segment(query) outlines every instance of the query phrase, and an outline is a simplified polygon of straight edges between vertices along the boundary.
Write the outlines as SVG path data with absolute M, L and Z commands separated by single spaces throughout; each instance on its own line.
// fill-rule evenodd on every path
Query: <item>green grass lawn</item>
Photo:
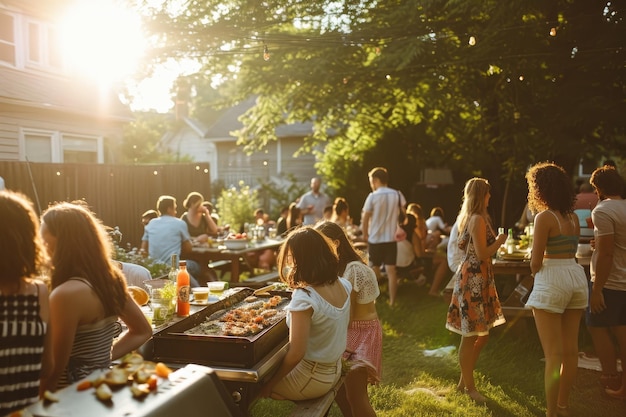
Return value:
M 479 391 L 489 399 L 486 406 L 475 405 L 468 397 L 455 391 L 459 370 L 456 352 L 460 337 L 444 328 L 447 306 L 443 301 L 428 296 L 426 287 L 419 288 L 412 282 L 400 285 L 397 305 L 391 309 L 387 304 L 386 286 L 382 285 L 382 294 L 378 302 L 378 311 L 383 324 L 383 382 L 375 387 L 370 387 L 370 399 L 379 417 L 489 416 L 506 417 L 545 416 L 545 404 L 543 390 L 543 355 L 532 318 L 501 326 L 493 330 L 488 344 L 481 354 L 475 375 Z M 602 395 L 598 382 L 599 372 L 580 369 L 570 404 L 572 417 L 604 416 L 609 417 L 626 416 L 626 402 L 609 399 Z M 251 406 L 251 417 L 278 417 L 287 415 L 292 407 L 290 402 L 262 400 Z M 424 356 L 424 351 L 436 349 L 454 345 L 454 351 L 441 357 Z M 580 351 L 591 349 L 591 341 L 583 326 L 580 339 Z M 339 409 L 334 404 L 329 416 L 341 417 Z

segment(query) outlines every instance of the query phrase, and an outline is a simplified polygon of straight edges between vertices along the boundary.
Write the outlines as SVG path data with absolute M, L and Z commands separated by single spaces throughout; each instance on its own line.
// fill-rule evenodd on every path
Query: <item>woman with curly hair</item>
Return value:
M 484 404 L 487 399 L 476 390 L 473 372 L 480 353 L 488 341 L 490 329 L 505 322 L 496 288 L 491 258 L 506 239 L 506 234 L 495 235 L 487 209 L 491 195 L 488 180 L 481 178 L 472 178 L 466 182 L 462 206 L 457 219 L 458 229 L 458 247 L 465 252 L 464 259 L 455 280 L 453 293 L 447 316 L 446 328 L 462 336 L 458 352 L 461 371 L 461 375 L 457 388 L 460 392 L 466 393 L 475 403 Z
M 570 391 L 575 379 L 578 363 L 578 335 L 581 318 L 588 303 L 587 279 L 582 266 L 578 265 L 575 259 L 579 238 L 580 228 L 577 217 L 573 212 L 575 194 L 570 180 L 563 168 L 553 163 L 543 162 L 532 166 L 526 175 L 529 189 L 528 200 L 529 209 L 536 213 L 534 224 L 534 234 L 531 259 L 531 274 L 535 277 L 533 289 L 526 304 L 533 309 L 533 314 L 545 357 L 544 380 L 548 417 L 568 416 L 568 403 Z
M 85 377 L 93 371 L 109 367 L 112 359 L 117 359 L 142 345 L 152 334 L 152 329 L 139 307 L 127 292 L 124 276 L 111 259 L 112 246 L 104 227 L 91 211 L 82 205 L 70 203 L 59 203 L 47 209 L 42 216 L 41 234 L 52 263 L 50 303 L 51 339 L 54 362 L 52 374 L 42 380 L 42 388 L 53 391 Z M 113 340 L 121 331 L 118 317 L 126 324 L 128 330 L 113 346 Z

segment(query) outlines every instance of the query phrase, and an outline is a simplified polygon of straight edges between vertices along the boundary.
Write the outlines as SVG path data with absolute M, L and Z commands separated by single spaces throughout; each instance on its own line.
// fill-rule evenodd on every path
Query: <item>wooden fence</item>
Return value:
M 73 164 L 32 163 L 9 161 L 0 161 L 0 176 L 4 178 L 6 189 L 22 192 L 30 198 L 39 214 L 52 203 L 61 201 L 84 200 L 102 221 L 105 225 L 113 227 L 118 226 L 123 235 L 122 243 L 136 247 L 140 245 L 143 228 L 140 217 L 143 212 L 149 209 L 156 209 L 156 201 L 160 195 L 170 195 L 177 198 L 179 215 L 185 211 L 182 205 L 184 199 L 189 192 L 194 191 L 202 193 L 207 200 L 211 195 L 209 167 L 208 163 L 197 163 L 129 166 L 124 165 Z

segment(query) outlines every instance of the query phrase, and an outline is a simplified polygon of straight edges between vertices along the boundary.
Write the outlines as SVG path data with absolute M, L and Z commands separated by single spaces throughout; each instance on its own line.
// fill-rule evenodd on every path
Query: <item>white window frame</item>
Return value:
M 0 12 L 5 15 L 13 19 L 13 38 L 11 42 L 7 40 L 0 39 L 0 43 L 14 47 L 14 54 L 13 58 L 14 62 L 0 60 L 0 65 L 4 65 L 14 67 L 19 67 L 21 63 L 20 58 L 20 52 L 21 48 L 20 43 L 20 37 L 21 29 L 19 15 L 3 8 Z
M 64 163 L 64 147 L 63 145 L 64 137 L 91 140 L 96 141 L 97 163 L 102 165 L 104 162 L 104 140 L 102 136 L 97 136 L 71 133 L 67 132 L 63 133 L 58 131 L 28 128 L 21 128 L 19 134 L 19 159 L 25 161 L 27 156 L 26 153 L 26 137 L 30 135 L 37 136 L 44 136 L 50 138 L 51 148 L 51 163 Z
M 52 30 L 59 32 L 59 29 L 54 25 L 27 17 L 25 19 L 23 30 L 22 30 L 24 42 L 24 61 L 27 68 L 42 69 L 54 71 L 61 71 L 64 65 L 62 56 L 58 57 L 61 61 L 59 66 L 54 66 L 51 62 L 51 57 L 52 45 L 49 36 L 49 31 Z M 30 50 L 31 46 L 30 37 L 30 25 L 36 25 L 38 29 L 38 37 L 37 41 L 39 60 L 30 60 Z
M 61 136 L 60 151 L 61 159 L 63 159 L 63 153 L 65 149 L 64 142 L 67 139 L 73 138 L 85 140 L 92 140 L 96 141 L 96 148 L 97 164 L 104 164 L 104 142 L 102 136 L 96 136 L 76 134 L 66 133 L 62 133 Z

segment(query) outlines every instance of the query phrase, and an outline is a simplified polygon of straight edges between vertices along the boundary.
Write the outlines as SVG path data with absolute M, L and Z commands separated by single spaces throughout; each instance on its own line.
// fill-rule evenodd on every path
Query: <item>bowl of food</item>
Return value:
M 211 282 L 207 282 L 207 286 L 211 293 L 212 294 L 220 294 L 228 288 L 228 282 L 224 281 L 209 281 Z
M 230 250 L 239 250 L 244 249 L 247 247 L 248 241 L 247 239 L 226 239 L 222 242 L 226 248 Z

